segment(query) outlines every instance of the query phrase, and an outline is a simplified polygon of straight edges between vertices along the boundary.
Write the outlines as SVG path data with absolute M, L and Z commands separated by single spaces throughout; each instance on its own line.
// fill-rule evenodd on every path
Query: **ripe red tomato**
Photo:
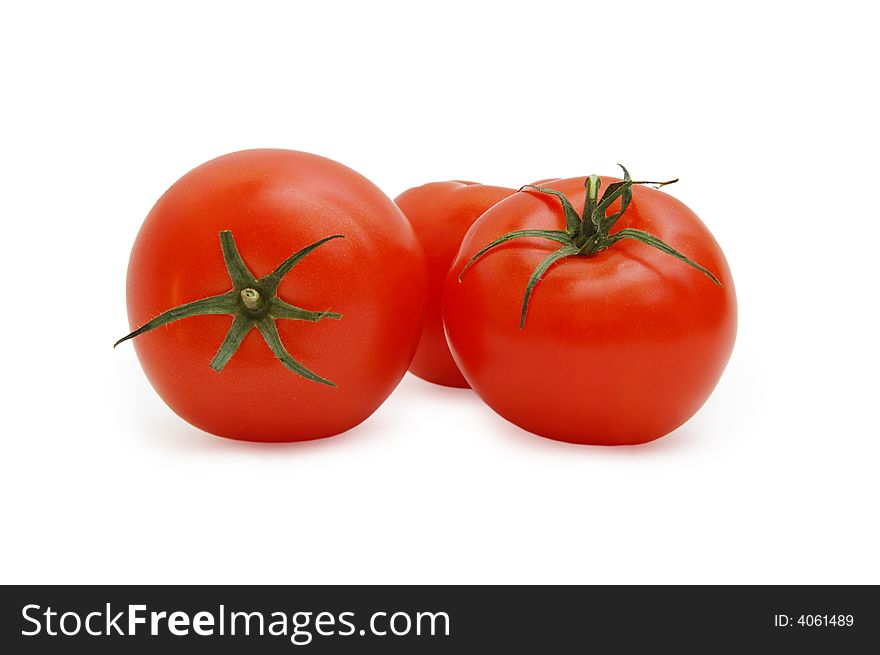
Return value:
M 558 440 L 588 444 L 638 444 L 656 439 L 679 427 L 700 408 L 717 383 L 732 350 L 736 329 L 736 299 L 729 267 L 718 244 L 694 212 L 669 194 L 632 184 L 627 173 L 624 184 L 618 178 L 574 178 L 549 182 L 544 192 L 527 188 L 495 205 L 470 227 L 444 286 L 443 317 L 452 355 L 475 392 L 500 415 L 528 431 Z M 486 250 L 495 239 L 516 230 L 540 230 L 540 236 L 515 237 Z M 599 182 L 616 199 L 603 205 L 597 193 Z M 691 260 L 688 264 L 670 253 L 669 246 Z M 561 194 L 571 202 L 564 211 Z M 583 205 L 587 221 L 577 214 Z M 631 202 L 620 217 L 621 204 Z M 530 279 L 536 283 L 526 295 Z M 595 193 L 585 192 L 592 183 Z
M 297 441 L 334 435 L 361 423 L 387 398 L 405 373 L 417 345 L 422 324 L 426 285 L 424 257 L 410 225 L 395 204 L 363 176 L 336 162 L 312 154 L 282 150 L 249 150 L 219 157 L 188 172 L 161 197 L 144 222 L 132 249 L 127 280 L 127 302 L 131 328 L 147 324 L 134 341 L 141 365 L 158 394 L 178 415 L 197 427 L 220 436 L 253 441 Z
M 431 183 L 405 191 L 394 200 L 410 221 L 423 248 L 428 266 L 428 294 L 425 322 L 417 351 L 410 368 L 411 372 L 427 381 L 446 386 L 466 388 L 468 385 L 451 356 L 443 330 L 441 312 L 441 292 L 450 266 L 469 227 L 483 212 L 502 199 L 514 193 L 514 189 L 483 185 L 472 182 L 449 181 Z

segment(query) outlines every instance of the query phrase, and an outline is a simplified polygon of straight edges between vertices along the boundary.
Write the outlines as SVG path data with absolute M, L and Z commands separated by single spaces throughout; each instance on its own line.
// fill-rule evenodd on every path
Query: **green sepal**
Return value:
M 226 266 L 234 288 L 239 291 L 256 285 L 256 279 L 244 263 L 233 237 L 232 232 L 228 230 L 220 232 L 221 248 Z
M 291 269 L 310 253 L 323 244 L 331 240 L 339 238 L 344 238 L 343 235 L 336 234 L 319 240 L 303 248 L 281 263 L 273 272 L 259 280 L 259 285 L 271 292 L 275 292 L 283 277 L 289 273 Z
M 238 292 L 234 290 L 220 295 L 202 299 L 181 305 L 166 311 L 114 343 L 114 348 L 124 341 L 134 338 L 142 334 L 184 318 L 201 315 L 222 314 L 229 314 L 233 313 L 238 302 Z
M 320 312 L 306 310 L 296 307 L 276 298 L 272 304 L 269 314 L 272 318 L 291 319 L 313 322 L 317 322 L 325 318 L 336 320 L 342 319 L 342 314 L 327 310 Z
M 632 199 L 632 185 L 648 185 L 658 189 L 664 186 L 678 182 L 677 178 L 672 180 L 660 182 L 650 181 L 633 181 L 627 169 L 622 165 L 618 164 L 624 172 L 624 181 L 613 183 L 609 186 L 595 210 L 592 222 L 598 226 L 598 231 L 603 237 L 608 235 L 609 231 L 626 210 Z M 621 209 L 610 217 L 605 214 L 616 199 L 621 197 Z
M 520 329 L 524 328 L 527 313 L 531 296 L 535 286 L 549 268 L 557 261 L 563 258 L 576 255 L 578 251 L 577 247 L 573 245 L 566 245 L 547 256 L 532 273 L 528 281 L 522 304 L 521 314 Z
M 552 189 L 531 185 L 525 185 L 518 190 L 520 191 L 529 188 L 539 192 L 557 197 L 560 201 L 562 205 L 566 222 L 566 231 L 570 236 L 576 233 L 581 223 L 581 219 L 578 215 L 574 207 L 566 196 L 562 192 Z
M 254 326 L 254 321 L 242 315 L 239 315 L 234 318 L 233 322 L 216 355 L 210 364 L 210 367 L 217 372 L 222 371 L 232 356 L 238 349 L 244 338 Z
M 337 387 L 335 383 L 316 374 L 301 364 L 290 355 L 285 348 L 280 338 L 274 319 L 267 317 L 257 322 L 256 326 L 262 335 L 272 352 L 282 363 L 288 369 L 309 380 L 333 387 Z
M 460 283 L 464 274 L 473 264 L 490 250 L 502 244 L 517 238 L 525 238 L 532 237 L 543 238 L 556 241 L 565 245 L 569 245 L 573 244 L 572 240 L 569 234 L 560 230 L 545 230 L 535 229 L 533 230 L 517 230 L 506 234 L 494 240 L 478 251 L 466 264 L 463 268 L 458 277 Z
M 596 223 L 602 223 L 607 233 L 624 213 L 631 202 L 632 198 L 632 180 L 628 171 L 622 164 L 618 164 L 625 176 L 621 182 L 613 183 L 607 188 L 601 202 L 604 206 L 600 213 L 596 212 L 592 222 Z M 608 196 L 616 192 L 618 188 L 623 188 L 623 192 L 620 194 L 621 202 L 620 209 L 610 216 L 604 217 L 613 200 L 605 205 L 605 201 Z
M 632 228 L 625 228 L 611 235 L 609 245 L 611 245 L 623 239 L 632 239 L 653 247 L 676 258 L 708 276 L 715 284 L 721 287 L 721 283 L 713 273 L 704 267 L 673 248 L 657 237 L 646 232 Z

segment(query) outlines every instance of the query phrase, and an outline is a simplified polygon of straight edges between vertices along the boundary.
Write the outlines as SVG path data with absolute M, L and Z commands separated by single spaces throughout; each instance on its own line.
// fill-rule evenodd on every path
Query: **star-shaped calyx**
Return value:
M 460 284 L 464 275 L 474 264 L 495 247 L 514 239 L 533 237 L 546 239 L 558 242 L 562 246 L 550 254 L 534 269 L 527 283 L 521 308 L 520 329 L 524 329 L 531 296 L 536 285 L 551 266 L 568 257 L 591 257 L 625 239 L 634 240 L 659 250 L 698 270 L 720 287 L 721 283 L 713 273 L 652 234 L 633 228 L 624 228 L 612 233 L 612 229 L 617 221 L 626 211 L 632 200 L 632 186 L 637 185 L 647 185 L 659 188 L 677 182 L 677 179 L 663 182 L 634 181 L 625 167 L 619 164 L 624 174 L 623 180 L 609 184 L 600 199 L 598 195 L 601 185 L 600 176 L 594 175 L 585 178 L 585 205 L 580 215 L 566 196 L 558 190 L 532 185 L 524 185 L 519 191 L 527 189 L 554 196 L 561 201 L 567 229 L 531 229 L 515 230 L 495 239 L 475 253 L 462 269 L 458 277 Z M 609 215 L 610 207 L 619 197 L 621 201 L 619 210 Z
M 306 310 L 289 304 L 278 297 L 277 290 L 283 277 L 307 255 L 326 242 L 344 236 L 334 235 L 319 240 L 300 250 L 284 261 L 272 273 L 257 279 L 244 263 L 231 233 L 227 230 L 220 233 L 221 249 L 233 286 L 228 292 L 181 305 L 166 311 L 116 342 L 114 346 L 174 321 L 194 316 L 214 314 L 228 314 L 234 317 L 231 327 L 209 367 L 220 372 L 237 350 L 248 333 L 254 328 L 258 330 L 273 353 L 285 367 L 308 380 L 335 387 L 335 383 L 312 372 L 292 357 L 285 348 L 278 333 L 276 319 L 287 319 L 316 322 L 326 318 L 338 320 L 342 314 L 328 311 L 318 312 Z

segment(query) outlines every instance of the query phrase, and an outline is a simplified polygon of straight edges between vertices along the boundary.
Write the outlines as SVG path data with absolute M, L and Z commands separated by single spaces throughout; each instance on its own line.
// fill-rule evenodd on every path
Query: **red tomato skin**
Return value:
M 424 326 L 418 348 L 409 370 L 418 377 L 436 384 L 467 389 L 468 384 L 458 368 L 449 351 L 442 325 L 441 298 L 443 287 L 449 268 L 459 249 L 461 241 L 468 229 L 481 214 L 499 201 L 514 193 L 514 189 L 479 184 L 473 182 L 450 181 L 432 183 L 406 190 L 394 200 L 411 223 L 424 250 L 428 269 L 428 293 Z
M 564 229 L 565 223 L 558 199 L 535 192 L 520 192 L 489 209 L 469 230 L 446 280 L 443 299 L 444 324 L 453 357 L 475 392 L 498 414 L 526 430 L 553 439 L 581 444 L 620 445 L 647 443 L 681 426 L 700 408 L 715 387 L 731 354 L 736 335 L 736 296 L 729 266 L 717 242 L 695 213 L 677 199 L 658 190 L 634 186 L 632 204 L 614 228 L 632 227 L 648 231 L 713 272 L 724 286 L 719 288 L 701 272 L 647 245 L 626 239 L 591 257 L 569 257 L 551 267 L 534 289 L 524 330 L 518 326 L 527 279 L 542 260 L 560 245 L 543 239 L 516 239 L 494 249 L 470 268 L 459 283 L 459 272 L 476 251 L 497 237 L 516 229 Z M 550 182 L 547 186 L 565 193 L 580 212 L 584 201 L 584 177 Z M 618 178 L 601 178 L 604 187 Z
M 290 354 L 305 366 L 338 384 L 335 388 L 304 379 L 281 365 L 258 332 L 253 329 L 221 373 L 209 366 L 232 321 L 231 315 L 197 316 L 180 320 L 133 339 L 138 357 L 151 385 L 174 412 L 196 427 L 219 436 L 243 440 L 275 442 L 299 441 L 335 435 L 358 425 L 378 408 L 403 377 L 417 345 L 423 318 L 426 283 L 424 257 L 409 223 L 392 201 L 364 177 L 337 162 L 304 152 L 263 149 L 231 153 L 208 162 L 187 173 L 160 198 L 145 220 L 132 249 L 127 278 L 128 314 L 132 329 L 177 305 L 228 291 L 232 286 L 221 252 L 219 232 L 231 229 L 246 266 L 257 276 L 266 275 L 297 250 L 329 235 L 342 234 L 345 238 L 326 243 L 304 258 L 283 280 L 277 293 L 283 300 L 306 309 L 342 312 L 342 319 L 316 322 L 277 320 L 280 336 Z

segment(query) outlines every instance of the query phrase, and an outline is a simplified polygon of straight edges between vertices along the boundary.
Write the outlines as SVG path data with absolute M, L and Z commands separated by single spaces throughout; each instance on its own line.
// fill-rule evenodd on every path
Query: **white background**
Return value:
M 3 582 L 207 583 L 470 582 L 878 583 L 878 285 L 877 45 L 872 3 L 701 3 L 471 2 L 345 3 L 5 3 L 0 11 L 0 225 L 2 229 L 2 442 L 0 576 Z M 374 417 L 344 436 L 305 444 L 257 445 L 221 440 L 189 427 L 167 409 L 143 377 L 131 347 L 110 348 L 127 329 L 123 284 L 129 250 L 142 219 L 165 188 L 193 166 L 228 151 L 266 146 L 306 150 L 337 159 L 366 175 L 391 195 L 423 182 L 456 178 L 514 186 L 539 178 L 613 172 L 619 160 L 639 177 L 683 180 L 669 191 L 698 211 L 728 253 L 740 300 L 740 332 L 730 366 L 706 407 L 682 429 L 648 446 L 614 449 L 571 446 L 534 437 L 504 422 L 468 392 L 434 387 L 409 375 Z

